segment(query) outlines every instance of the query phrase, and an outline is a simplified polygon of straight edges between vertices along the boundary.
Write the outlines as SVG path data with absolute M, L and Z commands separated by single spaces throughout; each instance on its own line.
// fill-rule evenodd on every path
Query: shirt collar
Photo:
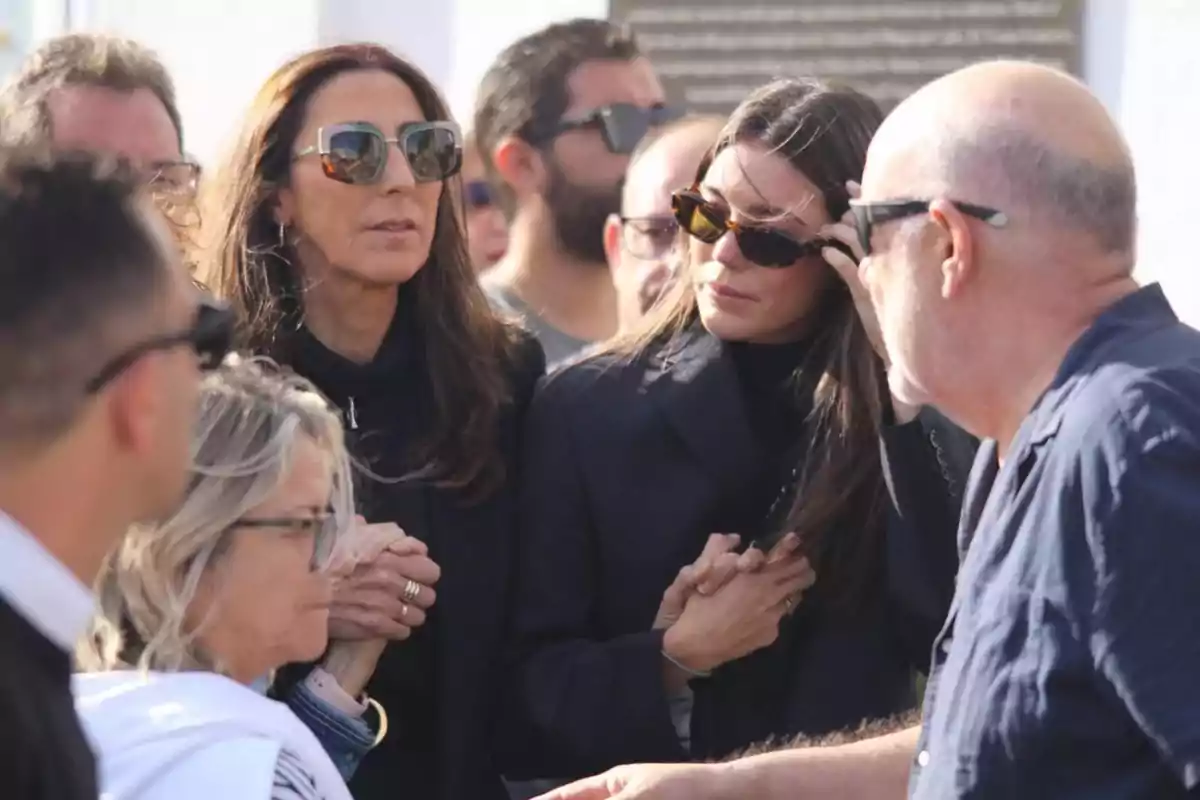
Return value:
M 67 652 L 72 652 L 95 612 L 95 602 L 92 592 L 55 558 L 19 523 L 0 511 L 0 593 L 9 604 L 47 638 Z

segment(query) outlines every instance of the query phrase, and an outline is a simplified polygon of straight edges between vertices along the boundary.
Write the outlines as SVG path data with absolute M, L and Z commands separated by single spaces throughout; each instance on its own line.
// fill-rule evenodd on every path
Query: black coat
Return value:
M 602 354 L 547 377 L 536 396 L 527 423 L 522 503 L 523 520 L 510 687 L 503 725 L 509 777 L 579 775 L 630 762 L 686 760 L 670 718 L 663 682 L 661 632 L 650 629 L 663 593 L 681 567 L 695 560 L 712 531 L 718 508 L 747 490 L 747 476 L 758 475 L 761 457 L 727 347 L 698 328 L 670 345 L 673 355 L 630 362 Z M 952 594 L 956 566 L 955 531 L 962 481 L 969 467 L 950 447 L 930 442 L 965 437 L 939 417 L 923 412 L 916 422 L 888 428 L 883 437 L 886 478 L 893 501 L 886 532 L 886 568 L 872 613 L 852 625 L 834 623 L 806 596 L 795 618 L 786 685 L 764 693 L 741 682 L 711 690 L 698 681 L 692 723 L 692 757 L 716 757 L 774 735 L 826 732 L 909 708 L 913 705 L 912 669 L 924 667 Z
M 370 522 L 392 522 L 426 541 L 442 573 L 428 621 L 409 641 L 388 644 L 366 691 L 389 712 L 389 735 L 364 758 L 350 785 L 358 800 L 420 797 L 425 800 L 500 800 L 507 797 L 491 748 L 506 623 L 509 612 L 516 537 L 521 428 L 537 381 L 545 371 L 545 361 L 539 344 L 527 336 L 508 372 L 514 400 L 500 418 L 498 443 L 506 468 L 505 485 L 480 500 L 470 499 L 467 492 L 425 484 L 360 481 L 359 507 Z M 303 329 L 288 359 L 295 371 L 308 378 L 343 411 L 352 453 L 377 474 L 391 479 L 413 469 L 406 453 L 430 423 L 432 403 L 429 397 L 420 331 L 402 306 L 374 363 L 354 365 L 325 349 Z
M 77 716 L 71 688 L 71 657 L 55 643 L 47 639 L 8 604 L 0 599 L 0 748 L 0 796 L 10 800 L 96 800 L 98 794 L 96 761 Z

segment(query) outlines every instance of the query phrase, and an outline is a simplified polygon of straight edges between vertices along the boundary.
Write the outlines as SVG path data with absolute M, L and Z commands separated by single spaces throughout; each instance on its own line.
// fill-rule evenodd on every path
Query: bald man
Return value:
M 604 230 L 604 247 L 617 299 L 618 333 L 630 333 L 664 292 L 677 269 L 679 228 L 672 214 L 671 198 L 674 191 L 692 186 L 703 157 L 712 147 L 726 121 L 724 117 L 712 115 L 696 115 L 682 118 L 648 134 L 633 151 L 625 176 L 620 213 L 608 216 Z
M 927 86 L 895 109 L 871 145 L 861 193 L 848 219 L 824 233 L 855 242 L 862 267 L 827 252 L 866 310 L 874 308 L 894 393 L 912 404 L 931 403 L 984 440 L 967 490 L 960 536 L 961 562 L 953 608 L 934 649 L 922 726 L 843 746 L 782 751 L 721 765 L 627 767 L 562 791 L 554 798 L 692 800 L 696 798 L 900 798 L 997 798 L 1200 798 L 1200 334 L 1178 321 L 1158 287 L 1134 284 L 1136 184 L 1127 147 L 1104 109 L 1084 87 L 1066 75 L 1026 63 L 992 62 L 960 71 Z

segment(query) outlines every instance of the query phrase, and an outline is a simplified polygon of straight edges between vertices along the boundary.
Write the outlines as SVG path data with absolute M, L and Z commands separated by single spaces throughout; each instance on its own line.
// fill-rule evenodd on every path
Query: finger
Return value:
M 400 556 L 411 556 L 415 555 L 424 556 L 428 556 L 428 546 L 421 540 L 414 537 L 401 534 L 399 537 L 390 540 L 386 543 L 385 551 Z
M 780 562 L 770 565 L 768 572 L 777 584 L 783 584 L 801 580 L 811 573 L 815 574 L 807 558 L 799 557 Z
M 791 557 L 798 550 L 800 543 L 800 539 L 798 534 L 794 532 L 790 532 L 781 538 L 770 551 L 767 557 L 767 563 L 773 564 Z
M 856 180 L 848 180 L 845 185 L 850 198 L 857 199 L 861 196 L 861 186 Z
M 607 775 L 601 775 L 575 782 L 535 798 L 535 800 L 626 800 L 625 792 L 616 787 Z
M 406 604 L 400 610 L 399 622 L 411 628 L 417 628 L 423 626 L 427 620 L 427 616 L 424 610 L 416 606 Z
M 411 635 L 411 628 L 386 614 L 365 607 L 336 604 L 330 608 L 330 634 L 332 638 L 356 640 L 385 638 L 392 639 L 404 639 Z
M 737 565 L 738 572 L 745 573 L 751 573 L 756 572 L 763 568 L 767 562 L 767 556 L 759 548 L 750 548 L 745 552 L 740 554 Z
M 701 595 L 709 595 L 717 591 L 728 583 L 739 571 L 740 554 L 734 553 L 726 553 L 714 560 L 704 576 L 703 580 L 698 583 L 697 590 Z
M 372 563 L 375 571 L 386 574 L 399 581 L 403 585 L 408 579 L 427 586 L 434 586 L 440 578 L 441 572 L 440 567 L 425 555 L 399 555 L 390 551 L 385 551 Z

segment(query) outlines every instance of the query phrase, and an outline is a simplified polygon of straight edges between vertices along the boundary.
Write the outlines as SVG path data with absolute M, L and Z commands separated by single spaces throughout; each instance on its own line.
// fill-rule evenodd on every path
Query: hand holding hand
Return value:
M 711 595 L 693 594 L 682 613 L 664 635 L 664 653 L 675 663 L 697 673 L 706 672 L 771 644 L 777 639 L 779 623 L 783 615 L 793 610 L 801 593 L 815 582 L 816 576 L 806 559 L 789 558 L 766 564 L 755 572 L 738 572 L 718 591 Z
M 337 582 L 330 614 L 330 637 L 336 639 L 405 639 L 427 619 L 425 613 L 437 600 L 433 587 L 440 578 L 440 568 L 428 556 L 428 548 L 419 540 L 404 535 L 394 536 L 400 530 L 393 523 L 383 523 L 390 531 L 378 531 L 379 538 L 387 543 L 381 548 L 378 540 L 372 540 L 370 548 L 364 545 L 358 553 L 359 557 L 372 556 L 359 562 L 348 575 Z

